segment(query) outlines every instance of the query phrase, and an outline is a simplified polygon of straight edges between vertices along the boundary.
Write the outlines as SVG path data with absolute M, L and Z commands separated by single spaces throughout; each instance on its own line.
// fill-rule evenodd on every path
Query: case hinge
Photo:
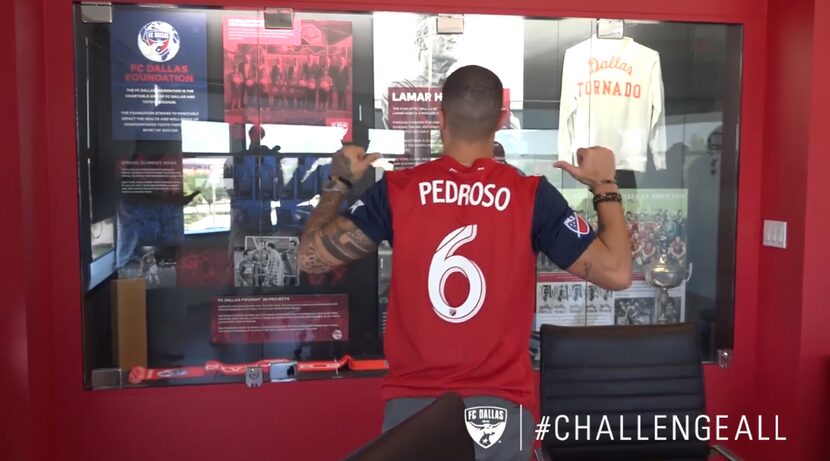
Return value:
M 720 368 L 730 368 L 733 357 L 733 349 L 717 349 L 718 359 L 718 364 Z
M 109 2 L 81 2 L 80 9 L 81 20 L 83 23 L 100 24 L 112 24 L 112 4 Z
M 287 8 L 266 8 L 263 13 L 265 29 L 290 30 L 294 28 L 294 14 L 293 9 Z

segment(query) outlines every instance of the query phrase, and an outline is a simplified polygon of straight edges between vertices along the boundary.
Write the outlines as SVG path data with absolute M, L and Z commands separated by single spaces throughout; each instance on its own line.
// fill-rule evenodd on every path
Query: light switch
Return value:
M 766 246 L 780 248 L 786 248 L 787 240 L 787 223 L 783 221 L 764 220 L 764 224 L 763 245 Z

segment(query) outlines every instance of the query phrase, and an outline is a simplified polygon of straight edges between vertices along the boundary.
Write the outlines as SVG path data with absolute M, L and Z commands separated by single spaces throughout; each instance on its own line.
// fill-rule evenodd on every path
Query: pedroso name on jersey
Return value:
M 471 184 L 459 184 L 450 180 L 420 181 L 419 188 L 421 205 L 434 204 L 454 204 L 460 206 L 479 206 L 487 208 L 494 207 L 499 211 L 503 211 L 508 207 L 511 197 L 510 190 L 505 187 L 499 187 L 494 184 L 484 184 L 480 182 L 475 182 Z

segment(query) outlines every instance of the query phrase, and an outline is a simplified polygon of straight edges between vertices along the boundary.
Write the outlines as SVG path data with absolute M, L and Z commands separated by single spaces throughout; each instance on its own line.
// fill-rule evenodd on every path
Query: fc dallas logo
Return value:
M 578 214 L 574 213 L 574 214 L 567 218 L 564 223 L 568 229 L 575 233 L 579 237 L 586 235 L 590 232 L 590 227 L 588 223 Z

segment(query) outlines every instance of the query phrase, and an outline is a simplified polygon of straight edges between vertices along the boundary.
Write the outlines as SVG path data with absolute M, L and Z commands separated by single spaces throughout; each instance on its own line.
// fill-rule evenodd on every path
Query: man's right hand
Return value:
M 590 148 L 581 148 L 577 150 L 577 167 L 565 161 L 558 161 L 554 163 L 554 167 L 560 168 L 569 173 L 573 178 L 594 190 L 614 180 L 616 171 L 614 153 L 609 149 L 602 147 L 592 147 Z

